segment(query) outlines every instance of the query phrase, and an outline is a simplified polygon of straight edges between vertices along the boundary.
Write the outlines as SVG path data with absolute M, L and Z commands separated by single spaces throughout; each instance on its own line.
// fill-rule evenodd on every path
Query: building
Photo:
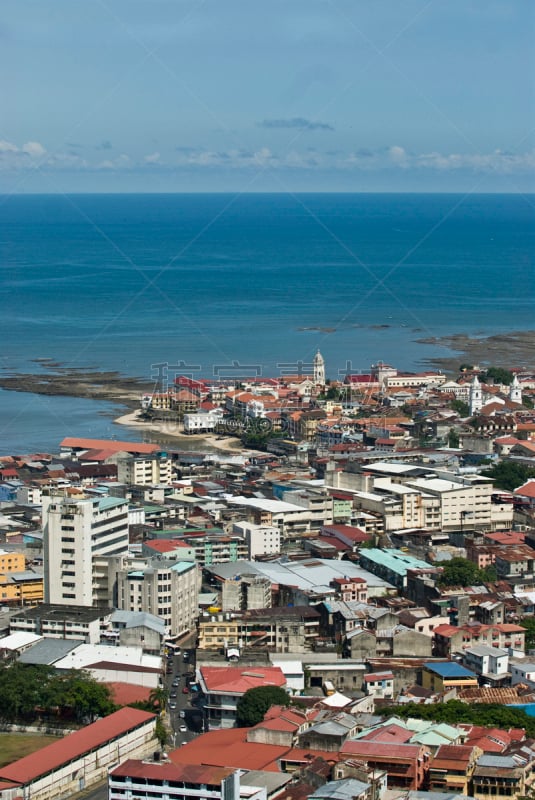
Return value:
M 137 456 L 121 454 L 114 459 L 117 465 L 117 480 L 128 485 L 149 486 L 147 485 L 169 484 L 172 478 L 172 461 L 165 453 L 157 452 L 157 453 L 141 456 Z
M 438 662 L 434 663 L 428 662 L 423 665 L 422 678 L 422 686 L 436 693 L 442 693 L 454 688 L 461 689 L 478 686 L 477 675 L 456 662 Z
M 479 748 L 460 745 L 443 745 L 438 748 L 431 764 L 429 774 L 429 787 L 434 792 L 451 792 L 463 795 L 470 795 L 471 779 L 476 766 L 477 760 L 484 752 Z
M 507 650 L 485 645 L 481 645 L 465 650 L 463 656 L 463 663 L 466 667 L 474 672 L 488 682 L 495 683 L 499 683 L 505 681 L 509 676 L 508 670 L 509 666 L 509 655 Z
M 283 653 L 290 652 L 301 653 L 311 651 L 319 635 L 320 613 L 312 607 L 289 606 L 272 608 L 252 609 L 238 613 L 229 613 L 203 616 L 199 620 L 198 628 L 199 650 L 215 650 L 234 648 L 241 650 L 245 648 L 266 649 L 272 652 Z
M 340 758 L 365 761 L 374 769 L 387 771 L 389 788 L 398 787 L 408 790 L 417 790 L 424 787 L 427 781 L 430 763 L 430 750 L 426 746 L 406 743 L 395 743 L 376 741 L 365 741 L 361 739 L 346 741 L 340 750 Z
M 112 613 L 112 609 L 95 608 L 84 606 L 74 606 L 42 604 L 34 607 L 22 609 L 10 618 L 10 632 L 22 631 L 36 634 L 45 638 L 78 640 L 91 644 L 98 644 L 101 640 L 101 632 L 107 629 L 110 623 Z
M 254 669 L 246 667 L 219 667 L 201 666 L 197 671 L 197 679 L 206 698 L 205 705 L 206 720 L 210 729 L 216 729 L 231 728 L 235 726 L 237 704 L 240 698 L 250 689 L 262 686 L 276 686 L 284 689 L 286 682 L 282 670 L 278 667 L 259 667 Z
M 0 800 L 15 800 L 19 798 L 42 800 L 71 796 L 106 778 L 109 769 L 128 756 L 142 756 L 154 749 L 157 743 L 154 737 L 156 718 L 154 714 L 132 708 L 124 708 L 56 741 L 12 763 L 0 768 Z
M 253 560 L 258 556 L 279 554 L 281 542 L 280 530 L 277 526 L 260 525 L 253 522 L 246 522 L 240 521 L 233 524 L 233 532 L 246 540 L 248 550 L 246 558 Z
M 201 584 L 201 575 L 197 563 L 190 561 L 178 561 L 174 563 L 157 558 L 147 559 L 131 556 L 117 556 L 109 559 L 108 574 L 109 597 L 111 602 L 123 611 L 146 612 L 161 618 L 165 624 L 167 636 L 177 636 L 194 628 L 198 614 L 198 596 Z
M 143 761 L 129 759 L 111 771 L 108 780 L 108 800 L 130 800 L 134 798 L 149 797 L 155 800 L 266 800 L 266 790 L 260 786 L 240 785 L 240 772 L 231 768 L 203 765 L 175 764 L 168 760 L 159 758 Z
M 84 606 L 91 607 L 96 600 L 93 582 L 93 559 L 97 556 L 113 555 L 127 551 L 129 539 L 128 526 L 128 503 L 124 500 L 110 497 L 75 499 L 52 495 L 43 499 L 44 567 L 44 598 L 46 603 Z
M 256 574 L 248 574 L 244 573 L 230 580 L 224 581 L 222 585 L 222 608 L 224 612 L 254 609 L 266 609 L 272 606 L 272 595 L 271 582 L 263 576 Z

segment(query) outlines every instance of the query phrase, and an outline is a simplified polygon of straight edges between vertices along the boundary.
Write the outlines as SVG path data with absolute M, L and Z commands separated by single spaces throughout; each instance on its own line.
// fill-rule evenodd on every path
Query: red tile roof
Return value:
M 441 745 L 438 749 L 433 760 L 432 765 L 434 767 L 440 768 L 442 763 L 446 764 L 446 761 L 451 766 L 450 762 L 463 763 L 467 764 L 470 760 L 473 751 L 473 747 L 460 745 Z
M 0 779 L 14 781 L 20 784 L 25 784 L 36 779 L 41 776 L 50 772 L 94 749 L 150 720 L 156 720 L 155 715 L 138 709 L 130 708 L 124 708 L 37 751 L 10 764 L 0 768 Z
M 203 666 L 200 670 L 208 691 L 242 695 L 249 689 L 267 685 L 283 687 L 287 681 L 280 667 L 211 667 Z
M 189 548 L 189 545 L 185 542 L 173 539 L 154 539 L 152 540 L 147 540 L 143 543 L 145 547 L 148 547 L 162 553 L 172 552 L 173 551 L 180 548 Z
M 413 735 L 413 731 L 410 731 L 402 727 L 393 723 L 389 725 L 381 726 L 365 735 L 360 737 L 359 741 L 374 741 L 374 742 L 402 744 L 408 742 Z
M 200 736 L 176 750 L 170 753 L 170 759 L 176 764 L 194 764 L 274 771 L 280 771 L 277 764 L 277 760 L 288 752 L 289 747 L 267 744 L 246 742 L 247 731 L 244 727 L 219 731 L 212 731 Z
M 409 759 L 413 760 L 419 757 L 422 749 L 421 745 L 401 743 L 396 744 L 373 741 L 365 741 L 361 740 L 349 740 L 344 743 L 341 748 L 340 753 L 346 755 L 357 756 L 361 756 L 365 758 L 376 757 L 382 757 L 390 759 Z
M 112 699 L 115 704 L 119 706 L 125 706 L 134 702 L 147 702 L 152 691 L 150 687 L 122 682 L 109 682 L 105 684 L 110 690 L 112 695 Z
M 189 764 L 178 764 L 171 762 L 154 762 L 129 759 L 110 772 L 115 777 L 138 777 L 159 780 L 176 780 L 194 784 L 201 784 L 218 787 L 222 780 L 233 774 L 234 769 L 221 767 Z

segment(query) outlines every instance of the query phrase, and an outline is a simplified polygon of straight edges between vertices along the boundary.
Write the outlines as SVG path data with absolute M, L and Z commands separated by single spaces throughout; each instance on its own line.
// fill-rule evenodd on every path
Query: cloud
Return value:
M 123 169 L 130 166 L 130 159 L 128 155 L 124 154 L 120 154 L 119 156 L 113 159 L 107 159 L 101 162 L 97 166 L 97 170 L 110 170 Z
M 113 146 L 110 140 L 106 139 L 104 139 L 97 145 L 96 145 L 95 149 L 100 150 L 109 150 L 113 149 Z
M 0 154 L 9 153 L 19 153 L 19 148 L 12 143 L 5 140 L 0 140 Z
M 393 145 L 388 150 L 388 155 L 391 161 L 398 165 L 402 167 L 408 165 L 408 160 L 407 153 L 403 147 L 397 145 Z
M 148 164 L 155 164 L 160 162 L 160 153 L 158 152 L 154 152 L 154 153 L 146 155 L 144 158 L 144 162 Z
M 22 152 L 27 155 L 33 158 L 39 158 L 45 155 L 46 151 L 44 147 L 38 142 L 33 141 L 29 141 L 22 146 Z
M 257 124 L 261 127 L 269 129 L 295 129 L 313 131 L 319 130 L 328 131 L 335 131 L 334 127 L 327 123 L 316 121 L 316 122 L 300 117 L 294 117 L 296 118 L 284 119 L 266 119 Z

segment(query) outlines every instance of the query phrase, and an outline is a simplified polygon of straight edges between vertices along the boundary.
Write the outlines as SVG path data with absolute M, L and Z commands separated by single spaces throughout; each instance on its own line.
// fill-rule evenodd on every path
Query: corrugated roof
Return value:
M 151 720 L 157 720 L 155 715 L 138 709 L 130 708 L 124 708 L 39 750 L 4 767 L 0 768 L 0 779 L 14 781 L 21 784 L 25 784 L 53 771 L 64 764 L 77 758 L 112 739 Z
M 476 678 L 475 674 L 461 665 L 455 662 L 440 662 L 436 663 L 425 663 L 424 666 L 427 670 L 436 674 L 443 678 L 459 679 L 464 678 Z

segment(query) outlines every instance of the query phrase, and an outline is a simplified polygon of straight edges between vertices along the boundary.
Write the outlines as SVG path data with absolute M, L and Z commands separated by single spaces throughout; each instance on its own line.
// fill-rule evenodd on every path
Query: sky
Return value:
M 3 0 L 0 27 L 0 192 L 172 192 L 335 191 L 535 192 L 535 3 L 524 0 L 48 0 Z

